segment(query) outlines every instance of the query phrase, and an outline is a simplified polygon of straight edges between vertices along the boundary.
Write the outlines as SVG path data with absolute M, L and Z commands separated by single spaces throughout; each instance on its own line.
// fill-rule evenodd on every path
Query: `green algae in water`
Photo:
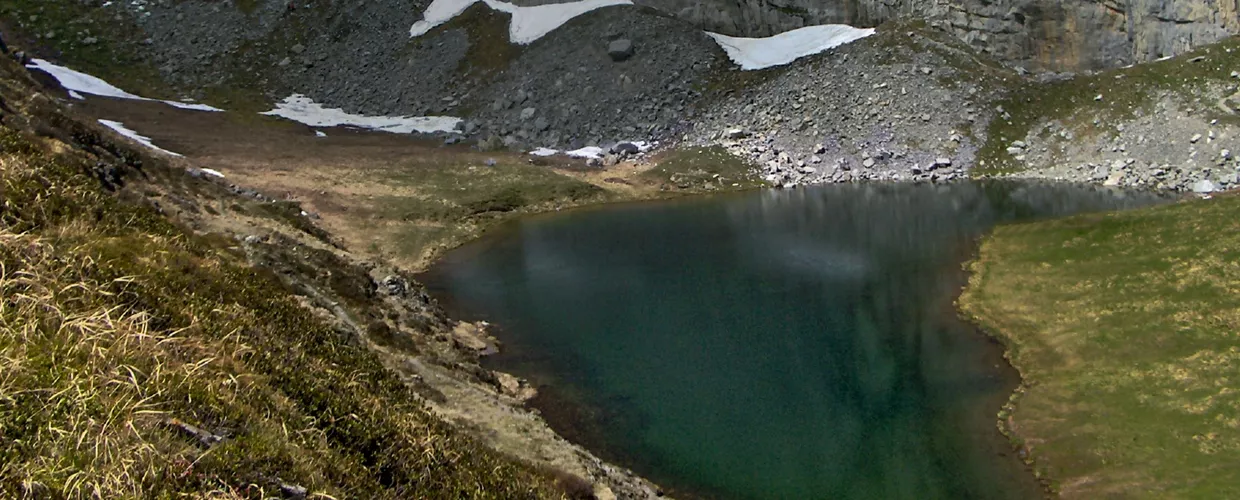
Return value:
M 996 413 L 1018 382 L 996 343 L 957 317 L 953 303 L 965 279 L 960 265 L 972 255 L 977 238 L 996 223 L 1153 204 L 1159 197 L 1101 188 L 1053 184 L 966 183 L 943 186 L 886 185 L 834 186 L 614 207 L 517 221 L 485 240 L 449 255 L 425 276 L 430 287 L 467 317 L 501 324 L 505 351 L 489 365 L 527 377 L 575 409 L 566 413 L 544 402 L 551 424 L 610 458 L 685 495 L 737 499 L 844 498 L 1039 498 L 1040 488 L 995 427 Z

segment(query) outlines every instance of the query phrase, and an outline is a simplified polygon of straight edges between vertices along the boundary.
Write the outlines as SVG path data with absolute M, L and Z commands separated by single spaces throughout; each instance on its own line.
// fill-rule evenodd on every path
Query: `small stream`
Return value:
M 533 403 L 564 436 L 665 486 L 677 497 L 736 499 L 1017 499 L 1042 497 L 1039 486 L 995 427 L 995 414 L 1019 381 L 1016 372 L 1003 360 L 1001 346 L 958 317 L 953 303 L 966 279 L 961 265 L 974 254 L 978 238 L 997 223 L 1151 205 L 1165 199 L 1151 194 L 1077 185 L 988 182 L 941 185 L 838 185 L 605 207 L 523 219 L 447 256 L 422 278 L 457 317 L 493 322 L 505 349 L 486 364 L 531 379 L 542 393 Z

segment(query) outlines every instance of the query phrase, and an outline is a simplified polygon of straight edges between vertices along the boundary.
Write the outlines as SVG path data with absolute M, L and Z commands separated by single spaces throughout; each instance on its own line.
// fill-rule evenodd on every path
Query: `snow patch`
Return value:
M 416 117 L 400 116 L 395 117 L 381 116 L 367 116 L 348 113 L 338 108 L 327 108 L 304 95 L 295 94 L 278 103 L 275 109 L 260 114 L 271 116 L 277 116 L 315 127 L 349 126 L 393 133 L 425 133 L 448 132 L 455 130 L 463 120 L 459 118 L 444 116 Z
M 137 132 L 126 127 L 120 122 L 113 121 L 109 120 L 99 119 L 98 122 L 108 127 L 121 135 L 152 149 L 172 156 L 180 157 L 183 155 L 166 150 L 156 146 L 151 142 L 150 138 L 140 135 Z
M 182 109 L 191 110 L 213 112 L 220 112 L 224 110 L 207 105 L 195 103 L 188 103 L 173 101 L 160 101 L 171 106 Z
M 805 27 L 763 38 L 740 38 L 707 32 L 725 51 L 731 60 L 741 66 L 741 70 L 757 70 L 787 64 L 799 58 L 821 52 L 874 34 L 875 30 L 871 28 L 863 29 L 846 25 L 830 24 Z
M 601 159 L 608 151 L 603 148 L 595 146 L 588 146 L 580 149 L 562 152 L 568 156 L 578 158 L 597 159 Z M 531 151 L 527 154 L 538 156 L 550 156 L 560 154 L 560 150 L 545 147 L 541 147 L 533 151 Z M 622 141 L 617 144 L 629 143 L 637 147 L 639 152 L 646 152 L 653 148 L 655 144 L 645 141 Z
M 564 153 L 571 157 L 597 159 L 603 157 L 604 151 L 602 148 L 594 146 L 588 146 L 576 150 L 568 151 Z
M 424 19 L 415 23 L 410 31 L 410 37 L 417 37 L 450 20 L 463 12 L 474 3 L 481 1 L 494 10 L 510 14 L 509 37 L 512 43 L 526 45 L 542 37 L 574 18 L 596 9 L 618 5 L 632 5 L 632 0 L 581 0 L 573 2 L 557 3 L 525 7 L 497 0 L 434 0 L 424 13 Z
M 322 138 L 327 137 L 327 134 L 321 131 L 316 130 L 315 133 L 316 137 Z
M 64 67 L 57 65 L 45 60 L 35 58 L 26 67 L 46 72 L 58 81 L 60 85 L 70 92 L 70 96 L 77 99 L 81 99 L 83 93 L 99 96 L 144 101 L 160 102 L 183 109 L 218 112 L 223 110 L 209 106 L 200 104 L 189 104 L 172 101 L 150 99 L 129 93 L 99 78 Z
M 410 31 L 410 37 L 412 38 L 424 35 L 432 29 L 454 18 L 464 12 L 467 8 L 480 0 L 433 0 L 432 2 L 423 13 L 423 20 L 415 22 Z
M 71 98 L 78 100 L 85 100 L 85 97 L 76 91 L 72 90 L 69 90 L 68 93 Z
M 216 170 L 207 168 L 201 168 L 200 171 L 206 174 L 216 177 L 221 178 L 226 177 L 222 173 Z

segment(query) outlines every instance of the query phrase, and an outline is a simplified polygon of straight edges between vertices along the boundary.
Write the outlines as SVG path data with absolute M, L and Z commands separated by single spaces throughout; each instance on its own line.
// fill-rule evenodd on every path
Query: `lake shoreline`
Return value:
M 578 415 L 589 414 L 589 408 L 569 408 L 581 404 L 568 399 L 555 397 L 556 390 L 551 390 L 549 394 L 545 394 L 526 404 L 547 417 L 553 428 L 561 434 L 582 436 L 586 434 L 576 430 L 565 429 L 573 423 L 564 421 L 576 419 Z M 993 360 L 1001 359 L 1017 377 L 1003 396 L 987 406 L 985 410 L 988 415 L 986 422 L 982 425 L 992 436 L 994 442 L 1001 442 L 1008 453 L 1017 453 L 1019 449 L 1012 447 L 1006 436 L 997 429 L 995 413 L 1002 411 L 1003 404 L 1020 386 L 1019 372 L 1008 362 L 1003 347 L 996 344 L 996 352 Z M 977 238 L 972 241 L 964 256 L 953 263 L 953 268 L 958 270 L 956 294 L 944 303 L 948 313 L 961 317 L 955 304 L 969 278 L 965 265 L 977 251 L 981 240 Z M 538 214 L 531 217 L 520 217 L 517 221 L 499 225 L 481 238 L 463 246 L 454 252 L 472 252 L 469 248 L 477 249 L 486 246 L 487 242 L 502 238 L 521 222 L 542 219 L 552 214 Z M 453 306 L 443 290 L 433 290 L 432 294 L 441 300 L 449 311 L 452 317 L 470 317 Z M 555 213 L 555 215 L 580 214 L 605 207 L 614 208 L 611 203 L 589 205 Z M 600 448 L 593 442 L 602 442 L 606 440 L 585 439 L 577 438 L 587 444 L 587 448 L 610 458 L 618 455 Z M 496 362 L 511 354 L 510 347 L 504 347 L 498 355 L 484 359 L 484 365 L 489 368 L 496 367 Z M 994 338 L 971 323 L 971 330 L 980 337 L 992 342 Z M 645 200 L 634 203 L 628 202 L 623 204 L 639 207 L 647 205 L 649 201 L 668 202 L 665 200 Z M 674 203 L 682 200 L 689 201 L 702 198 L 698 196 L 687 196 L 671 201 Z M 500 329 L 495 331 L 502 345 L 505 341 L 505 332 Z M 1029 478 L 1036 480 L 1036 476 L 1028 469 L 1024 469 Z M 518 375 L 529 376 L 529 372 L 513 371 Z M 905 185 L 911 183 L 883 183 L 890 184 Z M 742 197 L 753 193 L 741 193 Z M 419 278 L 425 281 L 425 273 Z M 1044 486 L 1040 485 L 1041 491 L 1045 492 Z M 504 369 L 502 360 L 499 369 Z

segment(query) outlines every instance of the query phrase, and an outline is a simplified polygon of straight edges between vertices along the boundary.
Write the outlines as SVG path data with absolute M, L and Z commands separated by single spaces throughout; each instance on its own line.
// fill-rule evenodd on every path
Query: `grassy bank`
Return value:
M 1024 386 L 1000 416 L 1014 440 L 1025 447 L 1042 475 L 1066 498 L 1237 498 L 1240 491 L 1240 389 L 1240 265 L 1240 198 L 1232 196 L 1121 213 L 1079 216 L 1060 220 L 1000 227 L 983 244 L 968 287 L 960 300 L 961 308 L 1009 346 L 1011 360 L 1024 376 Z

